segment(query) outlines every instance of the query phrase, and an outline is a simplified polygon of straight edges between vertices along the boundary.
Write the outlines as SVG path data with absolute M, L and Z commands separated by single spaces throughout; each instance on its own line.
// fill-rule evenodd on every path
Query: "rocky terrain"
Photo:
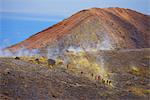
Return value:
M 109 51 L 103 51 L 95 52 L 96 56 L 95 57 L 93 52 L 90 58 L 94 58 L 96 57 L 104 60 L 97 59 L 100 63 L 100 68 L 103 67 L 108 76 L 108 78 L 111 82 L 110 84 L 106 82 L 108 80 L 103 81 L 103 79 L 96 79 L 88 76 L 88 72 L 86 75 L 86 69 L 82 69 L 82 68 L 78 67 L 82 73 L 78 73 L 77 70 L 72 70 L 71 66 L 69 68 L 64 64 L 56 65 L 51 68 L 45 64 L 32 62 L 29 57 L 23 57 L 15 59 L 12 57 L 0 57 L 0 75 L 1 79 L 0 84 L 0 96 L 1 100 L 149 100 L 150 96 L 150 86 L 149 82 L 150 78 L 149 59 L 150 59 L 149 49 L 138 49 L 136 50 L 131 50 Z M 87 63 L 81 63 L 82 67 Z M 89 59 L 92 64 L 92 59 Z M 70 60 L 74 63 L 76 61 Z M 90 56 L 91 52 L 87 55 Z M 93 65 L 90 66 L 93 67 Z
M 0 84 L 0 98 L 3 100 L 150 100 L 150 71 L 149 67 L 150 55 L 149 43 L 150 31 L 150 16 L 129 9 L 119 8 L 93 8 L 91 9 L 83 10 L 75 14 L 61 22 L 40 32 L 17 44 L 4 49 L 0 53 L 3 57 L 0 57 L 0 75 L 1 79 Z

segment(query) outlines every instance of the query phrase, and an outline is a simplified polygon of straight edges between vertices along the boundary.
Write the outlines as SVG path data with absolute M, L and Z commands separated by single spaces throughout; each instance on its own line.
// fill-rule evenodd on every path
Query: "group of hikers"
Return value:
M 111 85 L 111 81 L 103 78 L 102 77 L 100 74 L 94 76 L 93 72 L 91 75 L 93 77 L 94 77 L 95 80 L 100 81 L 104 84 L 106 84 Z M 83 74 L 83 72 L 80 73 Z
M 104 84 L 106 84 L 110 85 L 111 83 L 111 81 L 109 80 L 105 80 L 107 79 L 102 78 L 100 74 L 98 75 L 94 75 L 92 72 L 91 76 L 94 77 L 95 80 L 100 81 Z M 53 67 L 55 64 L 56 66 L 56 61 L 52 59 L 47 59 L 47 62 L 48 66 Z M 36 58 L 35 61 L 37 64 L 40 64 L 40 59 Z M 20 60 L 20 57 L 15 57 L 16 60 Z M 69 69 L 69 65 L 67 63 L 67 69 Z M 84 74 L 83 70 L 82 72 L 81 70 L 81 75 Z

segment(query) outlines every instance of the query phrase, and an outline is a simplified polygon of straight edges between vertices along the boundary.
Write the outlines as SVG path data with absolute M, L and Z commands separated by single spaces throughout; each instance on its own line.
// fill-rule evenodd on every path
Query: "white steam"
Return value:
M 8 57 L 13 56 L 13 53 L 8 50 L 6 50 L 0 49 L 0 57 Z
M 60 50 L 57 48 L 47 48 L 47 58 L 50 59 L 56 59 L 60 53 Z
M 30 50 L 23 48 L 18 51 L 14 53 L 9 50 L 0 49 L 0 57 L 6 57 L 19 56 L 34 56 L 38 54 L 39 54 L 39 50 L 37 49 Z
M 100 50 L 112 50 L 113 48 L 112 42 L 109 36 L 107 35 L 106 34 L 103 38 L 103 41 L 102 42 L 97 44 L 97 49 Z
M 16 53 L 15 52 L 15 56 L 34 56 L 39 54 L 39 50 L 37 49 L 28 50 L 28 49 L 23 48 L 20 50 Z
M 100 50 L 112 50 L 113 48 L 112 41 L 111 43 L 111 39 L 108 35 L 104 35 L 106 36 L 103 36 L 103 40 L 98 42 L 98 43 L 91 46 L 90 45 L 89 43 L 86 43 L 86 46 L 83 42 L 83 45 L 81 42 L 80 46 L 78 46 L 72 45 L 68 47 L 64 47 L 64 49 L 60 50 L 60 48 L 59 47 L 53 48 L 48 48 L 47 51 L 47 58 L 56 59 L 58 59 L 56 58 L 64 53 L 64 51 L 75 52 L 73 53 L 84 52 L 94 52 L 92 51 L 96 52 Z M 8 50 L 6 50 L 0 49 L 0 57 L 4 57 L 19 56 L 35 56 L 40 55 L 39 52 L 41 52 L 37 49 L 29 50 L 25 48 L 23 48 L 18 51 L 19 52 L 14 53 Z
M 73 52 L 83 52 L 84 50 L 80 47 L 71 46 L 66 50 Z

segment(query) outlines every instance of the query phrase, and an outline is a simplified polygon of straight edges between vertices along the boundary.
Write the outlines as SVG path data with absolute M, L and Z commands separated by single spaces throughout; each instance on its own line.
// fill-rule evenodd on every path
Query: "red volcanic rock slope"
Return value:
M 76 45 L 82 45 L 87 47 L 89 46 L 91 47 L 92 45 L 99 44 L 99 48 L 115 49 L 118 48 L 132 49 L 137 48 L 148 48 L 149 46 L 148 39 L 149 41 L 150 27 L 150 17 L 149 15 L 145 15 L 129 9 L 119 8 L 93 8 L 91 9 L 83 10 L 75 14 L 61 22 L 38 33 L 19 43 L 15 45 L 8 47 L 9 49 L 13 51 L 18 50 L 21 48 L 34 49 L 38 49 L 45 48 L 49 45 L 57 43 L 57 45 L 66 47 L 64 46 Z

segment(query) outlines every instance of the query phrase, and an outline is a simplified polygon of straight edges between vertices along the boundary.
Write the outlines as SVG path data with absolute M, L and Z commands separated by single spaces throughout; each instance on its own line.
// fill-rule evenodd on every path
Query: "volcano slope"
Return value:
M 84 48 L 88 48 L 109 49 L 129 49 L 142 48 L 146 48 L 150 47 L 148 42 L 149 38 L 150 30 L 150 17 L 149 15 L 145 15 L 129 9 L 119 8 L 93 8 L 91 9 L 83 10 L 79 12 L 59 23 L 40 32 L 19 43 L 8 48 L 9 50 L 14 51 L 21 49 L 19 48 L 34 49 L 47 50 L 46 48 L 50 47 L 51 48 L 57 48 L 61 51 L 72 46 L 81 46 Z
M 103 51 L 99 52 L 100 54 L 96 54 L 99 58 L 102 56 L 105 62 L 104 62 L 103 66 L 106 67 L 109 74 L 112 85 L 107 84 L 96 80 L 92 80 L 80 74 L 77 75 L 67 70 L 65 64 L 64 67 L 52 69 L 45 65 L 35 64 L 28 61 L 21 60 L 17 60 L 13 58 L 0 58 L 0 74 L 1 78 L 0 85 L 0 96 L 1 100 L 149 100 L 150 90 L 150 83 L 149 85 L 150 75 L 149 63 L 150 57 L 149 50 L 145 49 L 137 49 L 139 50 L 121 51 Z M 84 70 L 81 71 L 85 72 Z
M 107 80 L 100 80 L 98 81 L 85 76 L 69 70 L 64 69 L 68 67 L 64 64 L 62 68 L 57 68 L 51 69 L 44 65 L 37 64 L 31 63 L 27 61 L 22 60 L 16 60 L 12 58 L 0 58 L 1 88 L 1 99 L 10 99 L 33 100 L 44 99 L 48 100 L 52 99 L 65 100 L 103 100 L 107 99 L 120 100 L 148 100 L 150 91 L 149 78 L 150 74 L 149 67 L 149 49 L 142 49 L 145 48 L 149 48 L 149 44 L 150 22 L 149 24 L 150 17 L 149 15 L 145 15 L 132 10 L 120 8 L 106 8 L 102 9 L 98 8 L 91 9 L 85 10 L 79 12 L 67 19 L 30 37 L 22 42 L 7 48 L 12 51 L 16 51 L 22 49 L 20 48 L 25 48 L 29 50 L 33 49 L 37 49 L 41 51 L 46 54 L 48 49 L 52 49 L 50 53 L 60 56 L 64 57 L 62 53 L 72 47 L 82 49 L 90 56 L 89 62 L 93 63 L 93 59 L 102 67 L 106 70 L 101 71 L 101 75 L 103 72 L 107 73 L 107 77 L 111 82 L 111 84 L 106 84 Z M 91 50 L 91 52 L 94 48 L 98 52 L 92 53 L 87 53 L 87 51 Z M 75 67 L 78 66 L 71 62 L 71 66 Z M 80 72 L 86 73 L 84 68 Z M 118 51 L 114 49 L 122 49 Z M 99 51 L 100 50 L 107 50 L 105 51 Z M 75 54 L 72 55 L 76 56 Z

